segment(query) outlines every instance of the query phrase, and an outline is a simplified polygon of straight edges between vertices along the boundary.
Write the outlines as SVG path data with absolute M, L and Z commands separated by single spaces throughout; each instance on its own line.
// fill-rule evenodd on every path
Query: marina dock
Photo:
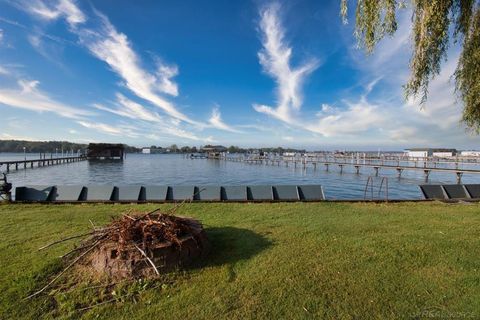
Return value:
M 226 155 L 222 160 L 252 164 L 300 167 L 304 168 L 311 167 L 316 170 L 318 167 L 323 166 L 327 172 L 332 167 L 337 167 L 342 174 L 345 167 L 350 167 L 354 168 L 356 174 L 360 174 L 362 168 L 368 168 L 373 169 L 373 173 L 378 176 L 381 169 L 396 170 L 399 178 L 405 170 L 423 171 L 426 181 L 428 181 L 429 175 L 433 172 L 450 172 L 456 175 L 457 181 L 460 184 L 463 174 L 480 174 L 480 163 L 471 159 L 466 160 L 461 158 L 451 159 L 419 158 L 397 157 L 390 156 L 386 157 L 364 157 L 364 158 L 348 156 L 335 156 L 326 154 L 321 156 L 311 157 L 290 157 L 280 156 L 276 157 L 246 156 L 235 157 Z
M 54 157 L 48 158 L 44 158 L 25 160 L 0 161 L 0 170 L 5 166 L 6 168 L 6 172 L 10 172 L 13 167 L 15 170 L 39 167 L 51 166 L 56 165 L 69 163 L 83 161 L 88 159 L 85 155 L 80 155 L 78 156 L 59 157 L 53 158 Z

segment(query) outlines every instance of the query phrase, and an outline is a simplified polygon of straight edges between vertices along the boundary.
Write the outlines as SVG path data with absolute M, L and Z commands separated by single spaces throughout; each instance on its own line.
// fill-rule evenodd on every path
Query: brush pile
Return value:
M 119 219 L 114 221 L 106 228 L 97 230 L 94 240 L 99 241 L 92 253 L 89 260 L 91 265 L 97 272 L 106 274 L 113 278 L 149 277 L 168 271 L 180 266 L 186 266 L 196 259 L 205 256 L 208 246 L 207 238 L 200 222 L 191 218 L 179 217 L 161 213 L 154 216 L 148 214 L 136 218 L 125 214 Z
M 68 270 L 78 263 L 90 268 L 97 273 L 118 280 L 125 279 L 154 277 L 177 268 L 189 265 L 197 259 L 205 257 L 209 248 L 208 241 L 202 225 L 199 221 L 191 218 L 181 217 L 166 213 L 159 213 L 158 209 L 146 214 L 136 214 L 129 212 L 114 220 L 106 227 L 98 228 L 90 221 L 93 228 L 91 232 L 73 236 L 56 241 L 40 248 L 42 250 L 59 243 L 76 238 L 86 238 L 80 245 L 62 256 L 64 258 L 69 258 L 69 264 L 43 288 L 30 296 L 30 298 L 44 291 Z

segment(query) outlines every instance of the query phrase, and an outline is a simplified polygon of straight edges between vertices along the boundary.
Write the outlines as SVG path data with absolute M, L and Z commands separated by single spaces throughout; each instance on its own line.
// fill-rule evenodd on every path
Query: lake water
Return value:
M 336 166 L 330 166 L 329 172 L 325 171 L 324 166 L 318 166 L 316 170 L 312 167 L 307 168 L 249 164 L 219 160 L 201 159 L 186 159 L 183 155 L 167 154 L 128 154 L 124 162 L 118 161 L 107 162 L 99 161 L 87 161 L 16 171 L 12 169 L 8 177 L 14 186 L 31 185 L 80 185 L 99 184 L 126 185 L 241 185 L 284 184 L 321 184 L 324 188 L 326 197 L 330 199 L 363 199 L 365 187 L 368 177 L 374 175 L 374 170 L 370 168 L 361 168 L 361 174 L 356 174 L 352 166 L 345 166 L 342 174 Z M 418 199 L 422 198 L 418 185 L 426 182 L 422 171 L 405 170 L 399 179 L 395 170 L 381 169 L 378 177 L 374 177 L 374 196 L 377 197 L 377 192 L 382 177 L 388 177 L 389 199 Z M 431 172 L 428 183 L 456 183 L 456 177 L 454 173 Z M 19 160 L 24 159 L 24 154 L 0 153 L 0 160 Z M 465 183 L 480 183 L 480 174 L 465 174 L 461 181 Z M 27 154 L 27 159 L 39 159 L 39 154 Z M 0 170 L 6 170 L 4 165 Z

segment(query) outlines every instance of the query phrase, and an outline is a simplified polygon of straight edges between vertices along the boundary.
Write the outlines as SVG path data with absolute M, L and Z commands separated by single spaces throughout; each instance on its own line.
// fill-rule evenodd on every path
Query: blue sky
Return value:
M 458 57 L 458 48 L 452 45 L 441 73 L 431 83 L 428 102 L 422 109 L 417 99 L 404 100 L 402 86 L 408 78 L 408 63 L 410 55 L 410 11 L 406 9 L 399 13 L 399 30 L 393 38 L 384 39 L 370 57 L 357 47 L 353 32 L 353 20 L 345 26 L 339 16 L 339 1 L 183 1 L 148 1 L 0 0 L 0 139 L 63 140 L 82 142 L 121 142 L 139 146 L 180 144 L 201 146 L 209 143 L 246 146 L 287 146 L 311 149 L 322 149 L 395 150 L 415 146 L 455 147 L 462 149 L 478 148 L 478 136 L 469 135 L 460 121 L 462 107 L 454 93 L 453 75 Z

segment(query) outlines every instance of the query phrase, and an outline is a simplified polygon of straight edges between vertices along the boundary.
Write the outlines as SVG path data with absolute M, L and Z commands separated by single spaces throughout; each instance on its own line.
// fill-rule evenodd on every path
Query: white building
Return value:
M 432 154 L 433 157 L 445 158 L 446 157 L 452 157 L 457 153 L 453 151 L 433 151 Z
M 409 149 L 405 150 L 405 156 L 407 156 L 411 158 L 424 158 L 432 156 L 431 149 L 425 148 L 411 148 L 413 149 Z
M 456 155 L 458 150 L 454 149 L 438 148 L 439 149 L 429 148 L 412 148 L 410 149 L 405 150 L 405 155 L 412 158 L 416 158 L 437 157 L 441 158 L 446 157 L 452 157 Z
M 151 149 L 149 148 L 142 148 L 142 154 L 150 154 L 151 153 Z
M 463 151 L 461 152 L 461 156 L 479 157 L 480 157 L 480 151 L 468 150 L 470 151 Z

